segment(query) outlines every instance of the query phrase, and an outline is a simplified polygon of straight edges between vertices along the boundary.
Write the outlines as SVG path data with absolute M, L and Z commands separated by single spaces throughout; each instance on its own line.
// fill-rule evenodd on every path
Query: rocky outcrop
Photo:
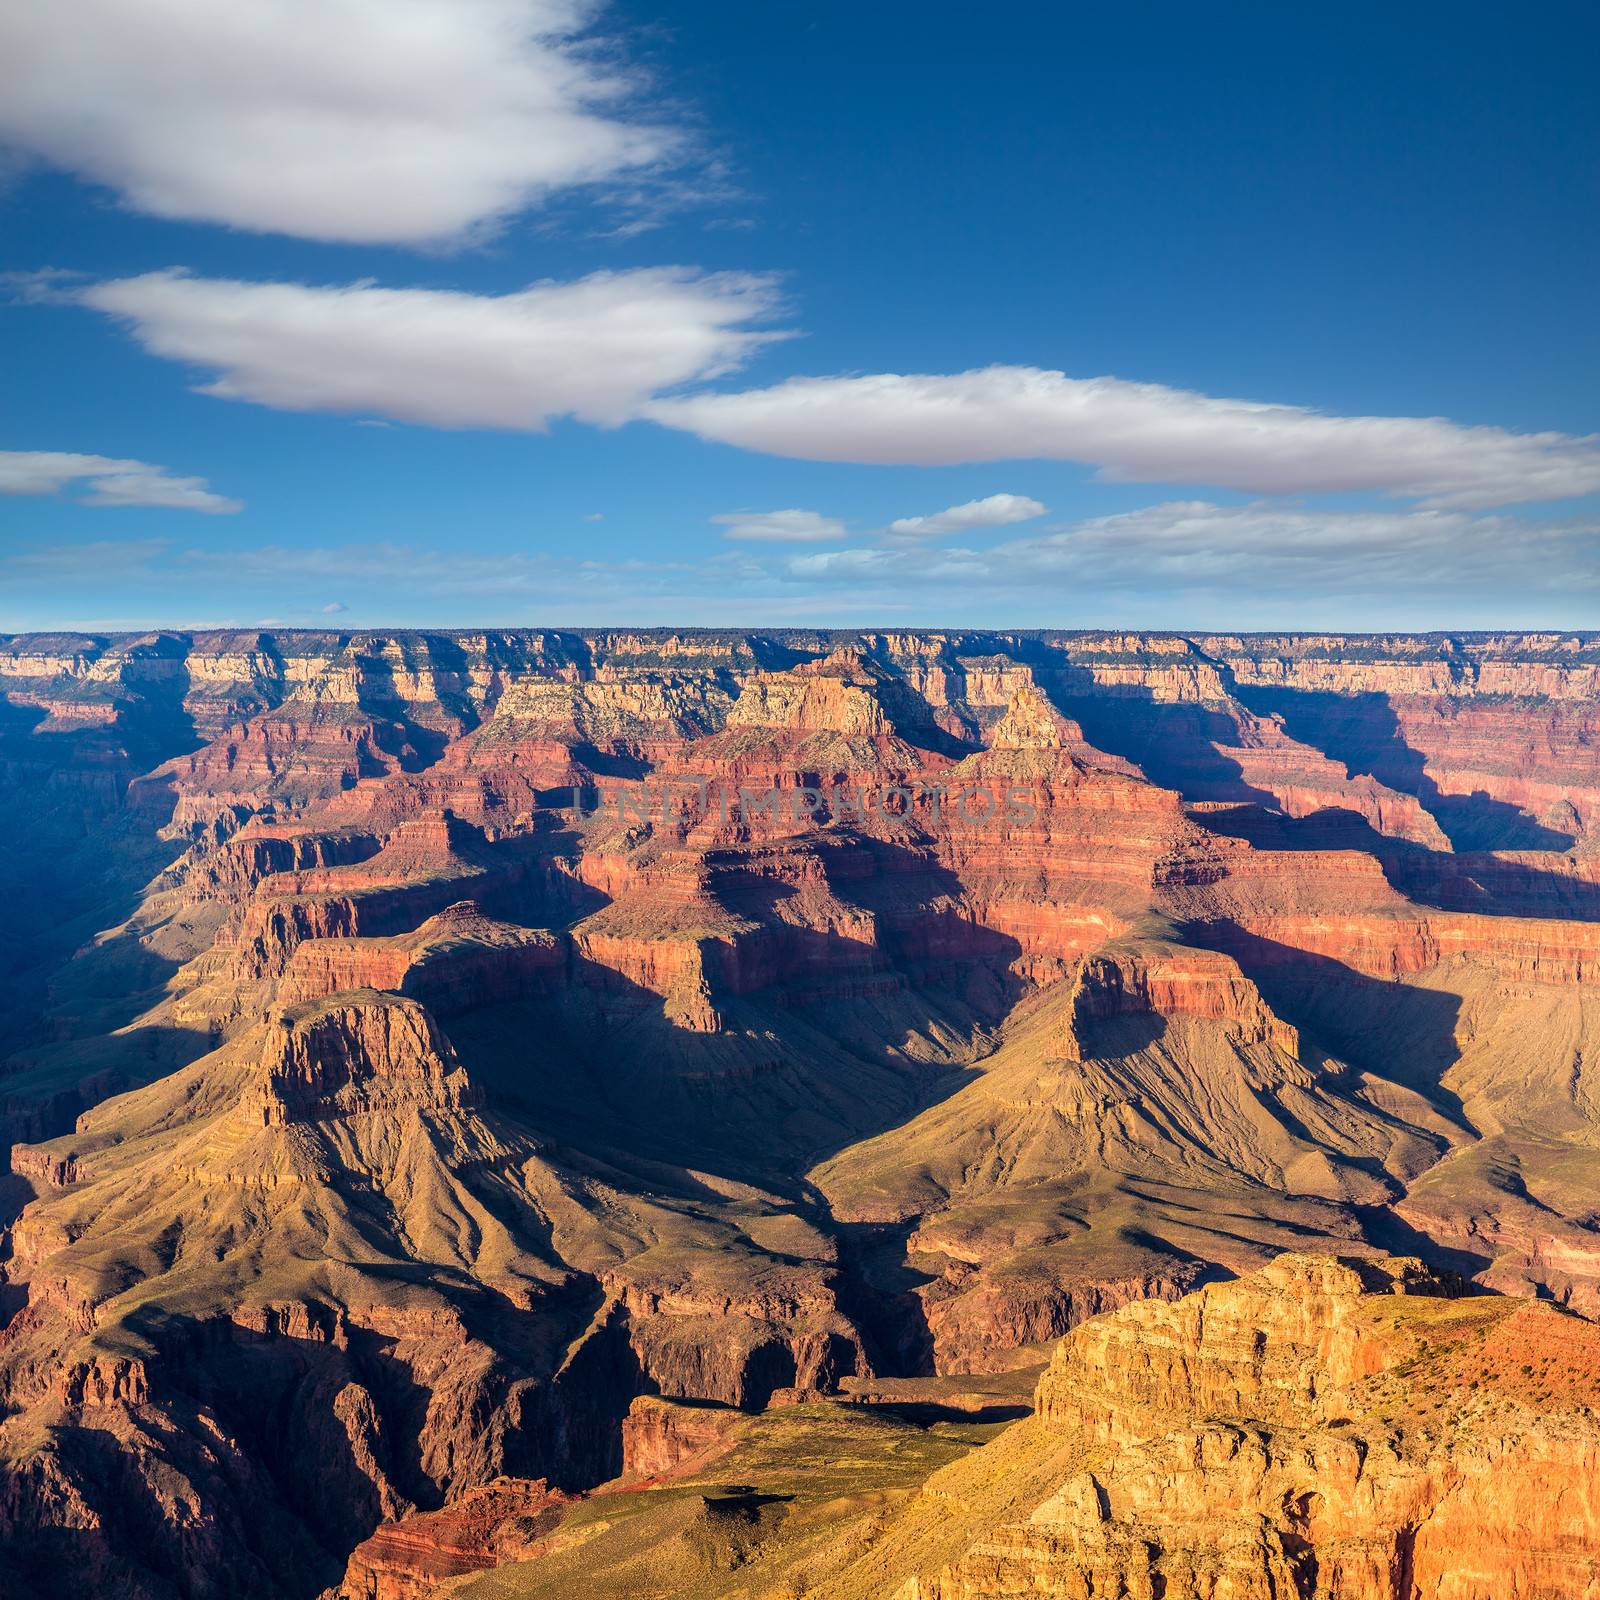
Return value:
M 1060 1345 L 1039 1387 L 1037 1420 L 1023 1427 L 1084 1443 L 1080 1464 L 1043 1499 L 981 1536 L 948 1568 L 906 1581 L 899 1600 L 983 1600 L 1004 1595 L 1233 1594 L 1259 1600 L 1297 1600 L 1311 1593 L 1391 1600 L 1594 1594 L 1600 1587 L 1600 1498 L 1594 1490 L 1600 1428 L 1564 1375 L 1595 1359 L 1593 1328 L 1555 1313 L 1498 1301 L 1413 1300 L 1442 1293 L 1416 1262 L 1286 1257 L 1240 1282 L 1210 1287 L 1173 1304 L 1144 1303 L 1082 1325 Z
M 355 1548 L 337 1593 L 339 1600 L 427 1600 L 451 1580 L 521 1558 L 534 1550 L 568 1499 L 541 1480 L 500 1479 L 469 1491 L 444 1510 L 417 1513 L 385 1525 Z
M 403 999 L 360 991 L 347 997 L 283 1013 L 268 1028 L 262 1046 L 265 1080 L 260 1090 L 261 1118 L 269 1127 L 396 1106 L 454 1112 L 471 1103 L 473 1096 L 466 1078 L 426 1010 Z
M 1255 984 L 1245 978 L 1232 959 L 1189 949 L 1174 949 L 1157 952 L 1121 951 L 1088 957 L 1080 968 L 1074 1012 L 1075 1025 L 1089 1020 L 1131 1015 L 1190 1016 L 1223 1021 L 1239 1044 L 1266 1044 L 1292 1057 L 1299 1053 L 1299 1033 L 1271 1012 Z
M 393 990 L 415 997 L 442 1014 L 501 1003 L 537 990 L 542 981 L 565 970 L 567 954 L 564 942 L 548 932 L 501 923 L 483 915 L 471 901 L 457 902 L 426 920 L 412 933 L 388 937 L 311 939 L 294 947 L 277 991 L 281 1000 L 296 1002 L 328 998 L 345 991 L 361 989 Z
M 1120 1444 L 1149 1436 L 1175 1415 L 1238 1416 L 1281 1425 L 1336 1418 L 1351 1408 L 1353 1387 L 1383 1369 L 1387 1347 L 1373 1328 L 1369 1293 L 1444 1293 L 1417 1260 L 1372 1261 L 1286 1255 L 1240 1281 L 1211 1286 L 1171 1303 L 1151 1303 L 1087 1323 L 1058 1346 L 1036 1393 L 1037 1416 L 1045 1427 L 1082 1430 L 1096 1444 Z
M 631 1482 L 662 1479 L 690 1466 L 703 1467 L 730 1444 L 741 1419 L 736 1411 L 701 1404 L 697 1405 L 643 1395 L 635 1400 L 622 1426 L 623 1478 Z

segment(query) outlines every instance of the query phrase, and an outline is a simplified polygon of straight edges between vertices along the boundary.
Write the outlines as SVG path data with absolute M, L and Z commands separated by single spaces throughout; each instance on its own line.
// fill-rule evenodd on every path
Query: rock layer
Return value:
M 430 1550 L 469 1565 L 504 1494 L 578 1495 L 629 1466 L 651 1478 L 695 1456 L 696 1424 L 822 1404 L 842 1387 L 1021 1370 L 1090 1319 L 1167 1301 L 1305 1242 L 1359 1257 L 1405 1248 L 1489 1286 L 1600 1312 L 1595 1220 L 1600 896 L 1599 639 L 1584 635 L 1293 638 L 1124 634 L 527 632 L 228 633 L 0 639 L 0 817 L 24 847 L 0 866 L 0 1118 L 16 1143 L 0 1200 L 0 1530 L 35 1592 L 101 1586 L 115 1567 L 131 1600 L 252 1593 L 306 1599 L 339 1581 L 358 1545 L 373 1585 L 422 1582 Z M 1255 1414 L 1227 1448 L 1254 1506 L 1290 1473 Z M 1288 1534 L 1271 1560 L 1301 1572 Z
M 1049 1596 L 1232 1595 L 1268 1600 L 1332 1594 L 1362 1600 L 1442 1600 L 1484 1595 L 1580 1597 L 1600 1592 L 1600 1496 L 1594 1490 L 1600 1428 L 1582 1400 L 1597 1347 L 1592 1325 L 1503 1301 L 1432 1299 L 1442 1293 L 1414 1261 L 1341 1262 L 1331 1258 L 1285 1257 L 1245 1280 L 1202 1290 L 1172 1305 L 1138 1305 L 1084 1325 L 1060 1345 L 1039 1388 L 1035 1431 L 1081 1441 L 1081 1463 L 1047 1497 L 986 1532 L 945 1569 L 905 1581 L 900 1600 L 992 1600 L 1021 1593 Z

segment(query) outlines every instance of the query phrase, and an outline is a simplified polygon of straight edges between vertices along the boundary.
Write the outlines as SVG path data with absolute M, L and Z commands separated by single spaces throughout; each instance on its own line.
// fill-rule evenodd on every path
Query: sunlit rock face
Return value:
M 1037 1394 L 1034 1435 L 1076 1441 L 1077 1458 L 1049 1495 L 1033 1504 L 1018 1470 L 1019 1500 L 946 1568 L 906 1580 L 900 1600 L 993 1600 L 1022 1593 L 1046 1596 L 1165 1594 L 1252 1596 L 1267 1600 L 1320 1594 L 1391 1600 L 1402 1597 L 1590 1595 L 1600 1583 L 1600 1499 L 1594 1488 L 1600 1426 L 1581 1398 L 1600 1350 L 1593 1324 L 1496 1297 L 1456 1299 L 1415 1260 L 1356 1260 L 1287 1255 L 1238 1281 L 1204 1289 L 1172 1304 L 1145 1302 L 1083 1324 L 1057 1347 Z M 996 1452 L 1039 1453 L 1041 1441 L 1018 1438 Z
M 32 1592 L 92 1592 L 116 1572 L 131 1596 L 316 1595 L 344 1583 L 405 1595 L 543 1549 L 570 1505 L 623 1470 L 659 1476 L 781 1409 L 803 1420 L 864 1384 L 963 1382 L 1037 1365 L 1065 1338 L 1040 1389 L 1040 1425 L 1101 1431 L 1122 1465 L 1092 1493 L 1075 1477 L 994 1572 L 953 1564 L 927 1594 L 985 1595 L 1037 1561 L 1094 1595 L 1137 1545 L 1172 1593 L 1300 1594 L 1310 1548 L 1353 1594 L 1399 1559 L 1394 1532 L 1415 1509 L 1412 1573 L 1479 1526 L 1493 1593 L 1563 1593 L 1566 1531 L 1530 1521 L 1524 1550 L 1493 1485 L 1581 1471 L 1558 1440 L 1444 1424 L 1427 1446 L 1396 1436 L 1391 1486 L 1356 1469 L 1327 1393 L 1368 1404 L 1398 1345 L 1371 1322 L 1369 1301 L 1448 1271 L 1480 1288 L 1600 1314 L 1595 1212 L 1600 1026 L 1600 639 L 1573 635 L 1345 638 L 982 633 L 262 633 L 0 639 L 1 1123 L 12 1150 L 0 1211 L 0 1575 Z M 1318 1507 L 1267 1517 L 1308 1460 L 1328 1480 Z M 1203 1286 L 1297 1250 L 1344 1263 L 1268 1268 L 1250 1290 Z M 1157 1537 L 1140 1532 L 1173 1497 L 1201 1509 Z M 1153 1443 L 1161 1416 L 1193 1441 Z

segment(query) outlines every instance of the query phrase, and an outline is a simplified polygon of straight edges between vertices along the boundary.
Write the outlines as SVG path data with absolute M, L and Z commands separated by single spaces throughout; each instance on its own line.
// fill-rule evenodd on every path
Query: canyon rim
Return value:
M 0 641 L 7 937 L 0 1567 L 18 1594 L 337 1597 L 644 1595 L 1590 1595 L 1600 1583 L 1594 980 L 1600 956 L 1600 635 L 1320 636 L 513 630 L 22 635 Z

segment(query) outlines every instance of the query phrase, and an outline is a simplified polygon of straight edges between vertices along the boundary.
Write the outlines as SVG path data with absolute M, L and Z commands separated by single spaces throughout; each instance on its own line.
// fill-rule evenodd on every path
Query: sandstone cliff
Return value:
M 867 1403 L 833 1403 L 772 1411 L 725 1429 L 712 1454 L 680 1456 L 643 1487 L 620 1482 L 562 1507 L 538 1547 L 451 1591 L 478 1600 L 565 1600 L 647 1595 L 831 1600 L 1145 1599 L 1162 1594 L 1271 1600 L 1438 1600 L 1445 1596 L 1584 1597 L 1600 1585 L 1600 1504 L 1592 1482 L 1600 1425 L 1590 1407 L 1594 1325 L 1551 1308 L 1493 1296 L 1465 1296 L 1409 1258 L 1288 1255 L 1245 1277 L 1167 1303 L 1146 1301 L 1085 1322 L 1059 1344 L 1036 1386 L 1034 1414 L 1007 1425 L 969 1422 L 945 1380 L 895 1383 Z
M 1319 1595 L 1414 1600 L 1487 1595 L 1580 1597 L 1600 1592 L 1600 1501 L 1593 1484 L 1600 1434 L 1580 1379 L 1595 1354 L 1592 1326 L 1506 1300 L 1445 1300 L 1416 1263 L 1284 1257 L 1243 1281 L 1206 1289 L 1173 1305 L 1143 1304 L 1084 1325 L 1060 1345 L 1039 1388 L 1037 1418 L 1025 1428 L 1078 1441 L 1079 1465 L 1037 1504 L 1020 1504 L 943 1569 L 910 1578 L 895 1592 L 905 1600 L 980 1600 L 1023 1592 L 1059 1596 L 1234 1595 L 1273 1600 Z

